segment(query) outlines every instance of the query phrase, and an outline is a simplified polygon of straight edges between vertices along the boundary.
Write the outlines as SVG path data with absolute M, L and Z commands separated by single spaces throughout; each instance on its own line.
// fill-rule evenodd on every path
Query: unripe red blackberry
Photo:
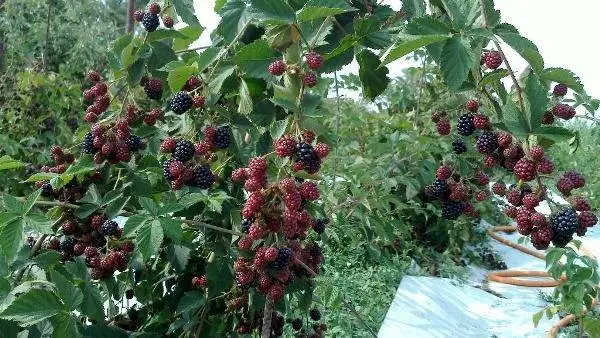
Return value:
M 548 226 L 543 226 L 533 230 L 531 234 L 531 240 L 532 244 L 535 248 L 539 250 L 543 250 L 547 249 L 550 243 L 554 236 L 552 229 Z
M 571 204 L 576 211 L 589 211 L 592 209 L 591 208 L 588 202 L 585 198 L 578 196 L 576 196 L 569 199 L 570 204 Z
M 303 143 L 312 144 L 315 139 L 316 135 L 312 130 L 306 130 L 302 131 L 302 140 L 305 142 Z
M 444 119 L 442 120 L 441 120 L 436 123 L 436 127 L 438 134 L 443 136 L 445 135 L 449 135 L 451 131 L 451 126 L 449 121 Z
M 544 156 L 544 149 L 541 147 L 537 145 L 530 147 L 530 152 L 531 158 L 535 161 L 541 161 Z
M 168 153 L 172 152 L 175 148 L 177 144 L 177 142 L 174 138 L 170 137 L 168 137 L 162 142 L 159 148 L 160 152 L 167 153 Z
M 99 230 L 103 223 L 104 223 L 105 219 L 104 215 L 100 214 L 95 214 L 97 215 L 92 216 L 91 221 L 91 225 L 92 229 Z
M 479 103 L 478 101 L 474 99 L 471 99 L 467 101 L 465 105 L 465 109 L 470 112 L 477 112 L 479 108 Z
M 96 96 L 95 92 L 92 86 L 92 89 L 84 90 L 83 95 L 84 101 L 87 102 L 92 102 Z
M 487 185 L 489 182 L 489 177 L 486 173 L 481 170 L 477 170 L 474 176 L 477 181 L 479 185 Z
M 87 80 L 93 83 L 95 83 L 101 80 L 101 76 L 100 75 L 97 71 L 93 70 L 89 70 L 86 75 Z
M 263 179 L 258 177 L 250 177 L 245 181 L 244 185 L 244 189 L 249 192 L 253 192 L 261 190 L 264 187 L 265 183 Z
M 74 255 L 78 256 L 83 254 L 86 247 L 85 244 L 81 243 L 76 243 L 73 248 L 73 251 Z
M 490 127 L 490 123 L 489 119 L 486 115 L 479 113 L 478 113 L 473 116 L 473 123 L 476 129 L 487 129 Z
M 296 153 L 296 149 L 297 141 L 291 135 L 287 134 L 281 137 L 275 141 L 274 146 L 276 155 L 280 157 L 288 157 L 293 155 Z
M 126 253 L 132 253 L 135 249 L 135 244 L 129 240 L 124 242 L 121 245 L 121 250 Z
M 515 206 L 519 206 L 522 205 L 522 194 L 520 190 L 514 188 L 509 190 L 506 194 L 507 201 L 511 204 Z
M 583 176 L 578 172 L 573 170 L 569 171 L 568 171 L 563 174 L 564 177 L 568 177 L 573 183 L 573 185 L 575 189 L 584 187 L 585 185 L 585 180 Z
M 96 97 L 101 96 L 106 94 L 108 90 L 108 87 L 106 83 L 104 82 L 97 82 L 92 88 L 93 92 Z
M 317 82 L 317 75 L 313 72 L 309 72 L 305 74 L 303 82 L 308 87 L 312 87 L 316 86 Z
M 64 221 L 66 222 L 62 223 L 61 228 L 62 232 L 66 235 L 71 235 L 75 232 L 76 228 L 76 224 L 72 221 Z
M 248 177 L 247 169 L 245 168 L 239 168 L 235 170 L 234 170 L 231 175 L 231 178 L 233 182 L 241 182 L 245 181 Z
M 193 99 L 193 107 L 198 108 L 204 108 L 205 106 L 205 97 L 203 96 L 195 96 Z
M 520 179 L 526 182 L 530 181 L 536 178 L 537 172 L 536 164 L 530 160 L 525 158 L 521 158 L 516 162 L 514 169 L 514 174 Z
M 530 217 L 531 221 L 532 224 L 534 228 L 538 228 L 540 227 L 547 226 L 548 224 L 545 216 L 542 214 L 538 212 L 533 212 Z
M 530 210 L 534 210 L 539 204 L 539 200 L 538 197 L 531 193 L 530 193 L 523 196 L 522 201 L 523 206 Z
M 319 199 L 320 195 L 320 193 L 315 183 L 306 181 L 303 181 L 298 188 L 299 192 L 303 199 L 307 200 L 312 201 Z
M 176 160 L 169 164 L 169 172 L 171 176 L 175 179 L 179 178 L 184 172 L 185 171 L 185 167 L 183 163 L 183 162 Z
M 282 180 L 281 180 L 279 186 L 285 191 L 292 191 L 297 189 L 297 187 L 294 179 L 292 178 L 286 178 Z
M 274 301 L 280 300 L 283 296 L 285 291 L 285 286 L 279 283 L 274 283 L 269 290 L 267 296 L 270 299 Z
M 206 288 L 208 285 L 207 277 L 204 275 L 200 276 L 197 276 L 192 279 L 192 283 L 195 287 Z
M 480 201 L 479 202 L 486 200 L 488 197 L 488 192 L 483 190 L 479 191 L 478 191 L 475 196 L 476 201 Z
M 274 247 L 271 247 L 267 249 L 265 253 L 265 259 L 270 262 L 272 262 L 276 260 L 277 259 L 279 250 L 278 249 Z
M 559 97 L 563 96 L 567 94 L 568 88 L 566 85 L 562 84 L 558 83 L 560 84 L 556 84 L 553 89 L 553 94 L 555 97 Z
M 439 122 L 440 120 L 446 116 L 446 113 L 442 111 L 433 111 L 431 115 L 431 121 L 435 123 Z
M 161 8 L 159 4 L 155 2 L 149 5 L 148 10 L 149 12 L 155 14 L 159 14 L 161 12 Z
M 162 79 L 154 77 L 151 78 L 150 77 L 144 87 L 144 90 L 147 96 L 151 99 L 158 100 L 162 97 L 163 87 L 163 83 Z
M 546 174 L 550 174 L 554 171 L 554 166 L 552 162 L 549 158 L 545 157 L 543 157 L 537 165 L 537 169 L 539 173 Z
M 437 169 L 436 174 L 436 178 L 440 180 L 445 180 L 449 179 L 452 175 L 453 171 L 452 167 L 448 166 L 441 166 Z
M 145 12 L 142 10 L 136 10 L 133 15 L 134 20 L 137 22 L 141 22 L 143 20 L 144 14 Z
M 172 17 L 168 16 L 163 16 L 162 20 L 165 27 L 168 28 L 172 28 L 174 25 L 174 21 Z
M 213 148 L 214 150 L 214 145 L 212 145 L 204 141 L 197 143 L 194 144 L 195 150 L 195 155 L 208 155 Z
M 277 60 L 273 62 L 268 66 L 268 71 L 273 75 L 278 76 L 282 75 L 286 70 L 286 65 L 284 61 L 282 60 Z
M 329 153 L 329 147 L 327 144 L 323 143 L 317 143 L 314 148 L 314 153 L 321 159 L 323 159 L 327 157 Z
M 248 166 L 248 172 L 250 177 L 261 177 L 266 174 L 267 166 L 267 160 L 263 157 L 255 157 L 251 159 L 250 160 Z
M 597 216 L 593 213 L 590 211 L 583 211 L 579 213 L 579 221 L 581 226 L 587 227 L 591 227 L 597 224 L 598 220 Z
M 553 123 L 554 121 L 554 116 L 550 111 L 549 113 L 548 111 L 544 113 L 542 117 L 542 124 L 549 125 Z
M 97 121 L 98 117 L 98 116 L 96 113 L 92 112 L 86 112 L 84 116 L 84 121 L 92 123 Z
M 486 155 L 484 159 L 484 166 L 488 168 L 492 168 L 496 166 L 498 162 L 494 156 L 492 155 Z
M 506 208 L 504 212 L 506 215 L 512 219 L 515 219 L 517 216 L 517 209 L 516 207 L 511 205 Z
M 568 120 L 575 116 L 576 112 L 574 108 L 566 104 L 561 103 L 557 103 L 552 109 L 552 111 L 555 116 L 565 120 Z
M 309 68 L 313 70 L 316 70 L 322 67 L 324 62 L 324 59 L 322 55 L 316 52 L 312 51 L 305 55 L 305 57 L 306 63 Z
M 485 53 L 484 52 L 483 58 L 484 56 L 484 62 L 485 66 L 489 69 L 496 69 L 501 65 L 503 61 L 500 52 L 496 51 L 489 51 Z
M 498 133 L 497 134 L 496 136 L 499 147 L 504 148 L 508 148 L 512 143 L 512 136 L 510 133 L 503 131 L 502 131 Z
M 492 185 L 492 192 L 497 195 L 502 196 L 504 196 L 506 192 L 506 186 L 504 183 L 500 182 L 497 182 Z

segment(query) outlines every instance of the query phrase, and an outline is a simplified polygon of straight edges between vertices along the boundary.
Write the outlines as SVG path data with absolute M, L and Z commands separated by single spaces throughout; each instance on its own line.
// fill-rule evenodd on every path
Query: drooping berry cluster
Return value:
M 169 137 L 160 144 L 160 152 L 169 153 L 173 156 L 162 163 L 163 175 L 171 184 L 172 189 L 177 190 L 186 185 L 203 189 L 209 189 L 214 183 L 216 178 L 210 167 L 207 163 L 201 163 L 197 165 L 192 159 L 198 154 L 196 146 L 190 141 L 183 139 L 178 140 Z
M 156 30 L 160 24 L 159 19 L 159 15 L 162 10 L 158 3 L 149 3 L 147 11 L 137 10 L 139 11 L 134 12 L 133 16 L 136 21 L 142 23 L 142 25 L 147 32 L 152 32 Z M 162 19 L 163 25 L 167 28 L 172 28 L 174 24 L 173 18 L 167 15 L 163 15 Z
M 278 59 L 271 63 L 268 67 L 269 73 L 275 76 L 282 76 L 286 71 L 290 71 L 292 73 L 296 73 L 300 72 L 303 77 L 303 82 L 305 86 L 310 87 L 316 86 L 318 79 L 316 71 L 324 65 L 324 59 L 322 55 L 314 51 L 307 52 L 304 57 L 305 65 L 308 70 L 303 71 L 296 65 L 287 65 L 284 60 Z
M 321 166 L 321 162 L 329 153 L 329 146 L 324 143 L 316 143 L 313 147 L 314 135 L 310 132 L 305 132 L 302 137 L 303 138 L 298 139 L 290 135 L 285 135 L 275 141 L 274 146 L 276 155 L 283 158 L 288 157 L 295 161 L 292 167 L 293 171 L 298 171 L 303 170 L 311 174 L 318 172 Z
M 92 84 L 91 88 L 84 90 L 83 95 L 84 103 L 88 104 L 84 116 L 84 120 L 87 122 L 94 122 L 110 107 L 111 99 L 108 92 L 109 88 L 106 82 L 101 81 L 101 77 L 99 73 L 91 69 L 87 74 L 88 81 Z
M 131 133 L 130 122 L 126 119 L 119 119 L 115 122 L 106 124 L 96 123 L 91 126 L 90 132 L 85 135 L 82 144 L 82 152 L 85 154 L 93 154 L 95 164 L 101 164 L 107 161 L 112 164 L 120 162 L 130 162 L 133 153 L 146 148 L 145 142 L 138 136 Z

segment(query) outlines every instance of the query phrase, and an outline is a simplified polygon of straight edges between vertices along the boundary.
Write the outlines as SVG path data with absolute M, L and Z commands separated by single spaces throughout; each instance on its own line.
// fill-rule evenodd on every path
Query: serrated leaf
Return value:
M 261 78 L 269 81 L 275 78 L 266 71 L 268 67 L 271 63 L 279 58 L 277 54 L 269 45 L 266 40 L 261 39 L 243 47 L 238 51 L 236 53 L 234 57 L 234 61 L 241 71 L 245 74 L 255 78 Z
M 239 98 L 240 96 L 239 102 L 238 111 L 240 114 L 247 115 L 251 113 L 252 112 L 253 104 L 246 81 L 243 78 L 240 82 L 239 91 Z
M 531 66 L 536 73 L 542 73 L 544 66 L 544 61 L 538 50 L 537 46 L 532 42 L 506 26 L 500 24 L 494 31 L 498 36 L 524 58 Z
M 288 117 L 287 119 L 275 121 L 269 128 L 271 137 L 274 139 L 277 139 L 281 137 L 285 132 L 287 128 L 287 126 L 290 120 Z
M 105 316 L 103 302 L 102 297 L 99 291 L 95 286 L 88 282 L 87 281 L 83 288 L 83 299 L 81 307 L 82 313 L 89 317 L 93 320 L 98 321 L 103 321 Z
M 138 200 L 139 203 L 142 208 L 147 211 L 152 215 L 156 216 L 158 213 L 159 208 L 155 201 L 153 199 L 146 197 L 139 197 Z
M 124 196 L 119 198 L 115 199 L 106 206 L 105 211 L 106 216 L 110 219 L 111 219 L 119 215 L 122 211 L 124 206 L 126 205 L 130 198 L 130 196 Z
M 145 59 L 139 58 L 141 59 L 136 60 L 128 69 L 127 78 L 128 84 L 133 87 L 139 84 L 143 74 L 145 62 Z
M 410 21 L 414 18 L 420 17 L 426 14 L 426 6 L 424 0 L 404 0 L 402 3 L 402 9 L 406 15 L 407 19 Z
M 86 193 L 83 198 L 82 198 L 78 201 L 81 203 L 88 203 L 98 205 L 100 204 L 101 197 L 97 190 L 96 186 L 95 184 L 91 184 L 87 189 Z
M 539 323 L 539 321 L 542 319 L 544 312 L 543 310 L 534 314 L 532 318 L 534 325 L 534 327 L 537 327 Z
M 487 22 L 488 28 L 492 28 L 499 24 L 501 20 L 500 13 L 500 11 L 495 9 L 494 2 L 494 0 L 483 0 L 484 2 L 483 3 L 485 7 L 485 11 L 484 12 L 486 17 L 485 20 L 482 20 L 482 24 Z
M 158 213 L 158 215 L 164 215 L 180 211 L 184 209 L 184 206 L 178 203 L 173 203 L 169 204 L 166 204 L 160 207 Z
M 448 35 L 400 35 L 399 40 L 392 45 L 386 52 L 383 62 L 384 65 L 396 60 L 420 48 L 428 45 L 434 43 L 440 42 L 448 39 L 452 36 Z
M 16 197 L 6 194 L 2 196 L 3 204 L 4 207 L 8 212 L 16 214 L 22 214 L 22 207 L 21 203 Z
M 148 219 L 145 215 L 136 215 L 129 217 L 126 221 L 124 225 L 123 236 L 127 237 L 131 234 L 135 233 Z
M 205 298 L 204 294 L 199 291 L 187 291 L 180 300 L 177 307 L 176 313 L 181 314 L 185 312 L 192 312 L 198 310 L 202 306 L 203 306 L 205 302 Z
M 30 290 L 19 296 L 0 314 L 0 318 L 4 319 L 17 321 L 28 325 L 32 325 L 51 317 L 66 309 L 55 294 L 50 291 L 42 289 L 30 289 Z
M 148 260 L 157 253 L 159 248 L 162 243 L 164 236 L 163 228 L 159 220 L 156 219 L 152 221 L 143 223 L 138 230 L 136 239 L 137 243 L 136 249 L 140 252 L 144 260 Z
M 54 178 L 59 176 L 58 174 L 54 173 L 48 173 L 40 172 L 42 173 L 37 173 L 30 176 L 25 182 L 31 182 L 48 181 Z
M 296 18 L 296 14 L 292 7 L 288 3 L 284 1 L 260 0 L 250 0 L 252 13 L 258 18 L 265 20 L 278 22 L 283 23 L 293 23 Z
M 167 217 L 160 217 L 159 220 L 163 230 L 165 236 L 169 238 L 176 244 L 180 244 L 182 238 L 183 232 L 181 226 L 181 222 L 171 218 Z
M 441 0 L 449 16 L 451 17 L 453 25 L 458 29 L 462 29 L 471 26 L 475 21 L 480 14 L 480 6 L 478 0 Z
M 474 63 L 474 58 L 470 49 L 468 42 L 464 40 L 459 36 L 455 36 L 445 42 L 441 55 L 441 70 L 446 84 L 453 90 L 458 90 L 467 78 L 470 69 Z
M 58 296 L 61 298 L 69 310 L 74 310 L 82 303 L 83 299 L 83 294 L 81 290 L 73 285 L 73 282 L 68 279 L 63 275 L 55 270 L 50 270 L 50 274 L 52 281 L 55 285 L 58 292 Z
M 213 62 L 218 57 L 219 53 L 219 49 L 211 47 L 212 48 L 208 48 L 198 55 L 198 68 L 199 70 L 203 70 Z
M 413 19 L 407 26 L 407 33 L 414 35 L 446 35 L 451 33 L 451 29 L 446 23 L 428 15 L 427 15 Z M 427 45 L 426 48 L 429 53 L 436 62 L 440 63 L 442 50 L 445 42 L 439 42 Z
M 184 272 L 190 258 L 190 254 L 191 250 L 187 247 L 176 245 L 169 245 L 167 248 L 167 258 L 169 262 L 174 268 L 178 273 Z
M 562 127 L 554 126 L 541 126 L 532 133 L 535 135 L 540 136 L 551 140 L 558 143 L 560 142 L 564 142 L 569 140 L 575 136 L 573 132 L 568 129 Z
M 90 204 L 83 204 L 76 210 L 75 211 L 75 215 L 80 219 L 84 219 L 88 217 L 98 210 L 100 208 L 98 205 Z
M 584 93 L 584 88 L 581 83 L 580 78 L 571 71 L 567 69 L 561 68 L 546 68 L 539 74 L 541 79 L 554 82 L 563 84 L 570 88 L 579 93 Z
M 180 50 L 188 47 L 194 42 L 199 39 L 200 36 L 205 29 L 202 25 L 195 25 L 189 26 L 179 29 L 178 31 L 182 37 L 176 37 L 173 42 L 173 48 L 176 50 Z
M 386 89 L 390 81 L 388 75 L 389 71 L 386 67 L 382 65 L 378 57 L 370 51 L 365 49 L 361 53 L 357 55 L 357 59 L 359 66 L 359 77 L 363 86 L 363 94 L 365 98 L 372 101 Z
M 298 21 L 308 21 L 330 16 L 334 16 L 339 14 L 352 11 L 356 11 L 357 9 L 349 5 L 346 1 L 342 0 L 310 0 L 297 12 Z
M 198 68 L 195 66 L 182 66 L 170 71 L 167 79 L 172 92 L 176 92 L 180 91 L 192 74 L 198 74 Z
M 12 261 L 17 253 L 23 245 L 24 238 L 23 227 L 23 221 L 21 218 L 17 218 L 8 223 L 0 224 L 0 249 L 6 258 L 8 263 Z
M 523 114 L 517 107 L 512 100 L 508 100 L 507 104 L 503 108 L 503 112 L 504 124 L 508 131 L 512 133 L 515 137 L 520 138 L 524 138 L 530 131 L 526 120 Z
M 212 81 L 211 80 L 208 87 L 211 93 L 215 94 L 219 94 L 220 91 L 223 84 L 227 78 L 228 78 L 233 75 L 235 71 L 235 67 L 232 65 L 228 65 L 223 67 L 216 72 L 216 75 Z
M 194 13 L 193 0 L 172 0 L 172 3 L 177 13 L 182 20 L 186 23 L 191 26 L 198 25 L 200 24 Z
M 265 131 L 260 137 L 256 144 L 256 154 L 258 155 L 262 155 L 268 153 L 270 149 L 273 140 L 269 132 Z
M 0 170 L 6 170 L 24 167 L 25 164 L 19 161 L 14 159 L 11 157 L 7 155 L 3 155 L 0 159 Z
M 55 264 L 59 264 L 60 254 L 56 251 L 47 251 L 42 253 L 35 256 L 32 260 L 39 266 L 44 269 Z
M 79 324 L 77 320 L 74 316 L 67 313 L 63 313 L 59 318 L 56 325 L 51 335 L 55 338 L 63 338 L 67 337 L 72 338 L 78 338 L 82 336 L 79 330 Z
M 538 78 L 534 73 L 530 73 L 527 78 L 525 89 L 524 89 L 527 100 L 529 104 L 529 124 L 530 130 L 535 130 L 541 126 L 542 118 L 543 115 L 546 110 L 549 101 L 546 90 L 542 86 Z
M 509 75 L 508 71 L 505 69 L 497 69 L 495 70 L 487 73 L 483 76 L 478 85 L 481 88 L 494 83 Z
M 166 39 L 171 39 L 178 38 L 183 39 L 187 36 L 178 31 L 173 29 L 159 29 L 155 31 L 148 33 L 148 35 L 147 42 L 158 41 Z
M 225 5 L 223 5 L 218 14 L 222 17 L 217 27 L 216 31 L 225 38 L 226 41 L 232 41 L 235 37 L 251 19 L 251 15 L 245 2 L 241 0 L 228 0 Z
M 268 29 L 265 34 L 265 37 L 268 42 L 270 47 L 279 51 L 283 51 L 287 48 L 294 43 L 299 41 L 301 37 L 298 29 L 296 25 L 291 25 L 287 24 L 285 25 L 280 25 L 274 26 Z

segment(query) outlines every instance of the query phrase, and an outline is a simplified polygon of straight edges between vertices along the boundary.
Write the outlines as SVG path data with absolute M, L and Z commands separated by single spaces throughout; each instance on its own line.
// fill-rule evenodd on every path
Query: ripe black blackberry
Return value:
M 453 220 L 459 217 L 462 213 L 464 209 L 464 204 L 461 202 L 447 201 L 442 204 L 442 217 L 449 220 Z
M 213 185 L 215 178 L 212 172 L 208 166 L 200 166 L 194 169 L 194 185 L 202 189 L 207 189 Z
M 327 224 L 329 220 L 327 219 L 317 219 L 313 224 L 313 229 L 317 234 L 321 234 L 324 232 L 326 225 Z
M 280 269 L 284 267 L 289 263 L 291 259 L 293 254 L 291 249 L 287 248 L 280 248 L 278 254 L 277 259 L 270 264 L 271 266 L 272 267 L 276 269 Z
M 452 142 L 453 151 L 457 154 L 461 154 L 467 151 L 467 147 L 463 140 L 456 140 Z
M 67 236 L 63 238 L 60 243 L 60 251 L 61 251 L 68 253 L 73 253 L 73 249 L 76 243 L 77 242 L 75 238 L 68 236 Z
M 181 91 L 173 96 L 170 102 L 170 109 L 175 113 L 180 115 L 186 112 L 192 107 L 193 103 L 193 99 L 187 92 Z
M 159 100 L 162 98 L 163 90 L 163 83 L 161 79 L 155 78 L 150 78 L 145 82 L 144 86 L 144 90 L 148 98 L 155 100 Z
M 173 157 L 178 160 L 182 162 L 186 162 L 192 159 L 195 153 L 195 148 L 193 143 L 187 140 L 178 140 L 175 147 L 172 152 Z
M 118 224 L 114 221 L 110 220 L 106 220 L 102 225 L 99 231 L 102 235 L 107 236 L 114 236 L 118 231 Z
M 296 148 L 297 150 L 297 156 L 298 160 L 303 161 L 303 162 L 311 160 L 313 157 L 314 150 L 312 146 L 313 145 L 303 142 L 300 143 L 298 143 Z
M 293 320 L 291 322 L 293 330 L 298 331 L 302 328 L 303 322 L 301 318 L 297 318 Z
M 321 318 L 321 314 L 319 310 L 315 308 L 314 308 L 310 310 L 309 313 L 310 318 L 315 321 L 319 321 Z
M 130 136 L 127 141 L 128 147 L 130 151 L 136 151 L 144 148 L 145 146 L 144 142 L 143 142 L 142 138 L 136 135 L 130 135 Z
M 477 137 L 476 147 L 479 152 L 483 154 L 490 154 L 494 152 L 498 148 L 498 144 L 496 136 L 493 132 L 486 131 Z
M 143 14 L 142 20 L 142 24 L 146 31 L 148 32 L 152 32 L 156 30 L 156 29 L 159 25 L 159 18 L 157 14 L 147 12 Z
M 475 127 L 473 121 L 473 115 L 471 114 L 464 114 L 460 116 L 459 117 L 457 121 L 457 129 L 459 134 L 465 136 L 467 136 L 472 135 L 475 130 Z
M 53 189 L 50 183 L 44 183 L 41 187 L 41 195 L 45 197 L 52 197 L 54 194 Z
M 244 218 L 242 221 L 241 226 L 242 232 L 247 233 L 249 232 L 249 229 L 253 221 L 252 219 L 248 219 Z
M 215 146 L 219 149 L 225 149 L 230 147 L 231 145 L 231 130 L 229 126 L 222 126 L 217 128 L 216 132 L 215 141 Z
M 564 247 L 571 240 L 573 235 L 579 227 L 579 221 L 578 216 L 575 210 L 571 208 L 566 208 L 558 212 L 550 215 L 550 226 L 553 231 L 554 235 L 553 240 L 553 244 L 558 247 Z
M 436 179 L 434 183 L 432 185 L 432 192 L 434 197 L 441 198 L 445 197 L 448 193 L 449 189 L 448 185 L 445 180 L 442 180 Z
M 95 153 L 95 149 L 93 145 L 93 140 L 94 138 L 92 134 L 88 132 L 84 137 L 82 143 L 82 150 L 84 154 L 93 154 Z
M 171 175 L 170 170 L 170 168 L 171 164 L 176 160 L 174 159 L 168 159 L 162 163 L 163 175 L 167 181 L 173 181 L 175 178 Z

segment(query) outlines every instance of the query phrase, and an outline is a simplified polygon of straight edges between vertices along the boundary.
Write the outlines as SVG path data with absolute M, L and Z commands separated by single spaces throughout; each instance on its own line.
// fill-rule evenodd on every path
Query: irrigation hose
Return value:
M 503 270 L 501 271 L 491 271 L 488 275 L 488 281 L 492 281 L 510 285 L 530 287 L 556 287 L 567 279 L 562 276 L 560 281 L 554 280 L 549 274 L 544 271 Z M 512 232 L 516 231 L 516 227 L 512 226 L 496 226 L 487 229 L 487 233 L 490 237 L 504 245 L 545 261 L 546 256 L 538 251 L 531 249 L 517 243 L 511 241 L 499 235 L 498 232 Z M 546 336 L 546 338 L 555 338 L 560 328 L 565 327 L 577 318 L 574 314 L 569 314 L 552 326 Z M 589 251 L 582 247 L 579 250 L 584 254 L 595 259 L 596 257 Z M 594 306 L 598 303 L 594 300 Z M 533 280 L 530 278 L 538 278 Z

